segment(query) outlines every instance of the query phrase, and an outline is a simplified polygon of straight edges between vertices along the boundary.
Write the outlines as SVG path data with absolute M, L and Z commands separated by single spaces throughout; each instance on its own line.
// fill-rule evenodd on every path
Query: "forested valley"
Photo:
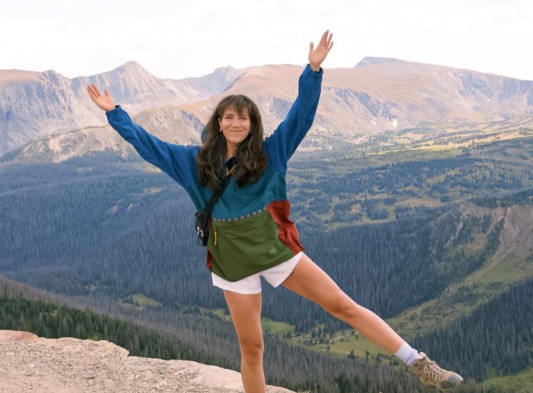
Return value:
M 106 339 L 129 350 L 130 355 L 171 359 L 191 360 L 237 370 L 239 366 L 238 346 L 231 324 L 222 321 L 215 316 L 203 317 L 172 313 L 172 325 L 142 322 L 132 318 L 116 317 L 97 313 L 69 298 L 59 298 L 0 277 L 0 329 L 29 331 L 47 338 L 72 337 L 83 339 Z M 266 336 L 265 365 L 268 383 L 282 386 L 295 390 L 328 393 L 345 393 L 354 392 L 377 393 L 383 391 L 394 393 L 408 392 L 419 393 L 424 392 L 415 377 L 404 369 L 385 364 L 350 358 L 341 358 L 304 349 L 284 343 L 272 337 Z M 484 388 L 474 383 L 470 382 L 456 391 L 467 393 L 511 393 L 512 391 L 497 387 Z
M 128 314 L 131 319 L 150 326 L 137 327 L 68 308 L 39 303 L 3 291 L 1 321 L 11 321 L 2 328 L 21 328 L 53 336 L 68 332 L 74 336 L 100 338 L 104 329 L 124 332 L 113 336 L 130 351 L 158 357 L 189 356 L 198 361 L 237 368 L 237 346 L 232 328 L 208 311 L 226 308 L 221 292 L 211 286 L 203 249 L 197 245 L 193 230 L 194 209 L 187 196 L 171 179 L 137 160 L 124 161 L 111 154 L 73 159 L 60 164 L 0 163 L 0 275 L 70 298 L 118 316 Z M 387 319 L 440 297 L 486 264 L 497 252 L 503 227 L 501 209 L 533 205 L 533 139 L 503 141 L 460 151 L 395 153 L 389 155 L 310 161 L 304 154 L 293 161 L 289 173 L 289 192 L 295 219 L 308 254 L 352 297 Z M 417 331 L 413 341 L 428 354 L 436 354 L 441 365 L 461 370 L 466 378 L 481 381 L 490 375 L 508 375 L 529 369 L 533 364 L 533 338 L 530 302 L 533 285 L 526 273 L 521 280 L 493 283 L 492 297 L 474 310 L 439 328 Z M 394 367 L 377 368 L 360 360 L 320 355 L 269 337 L 267 347 L 269 383 L 321 392 L 382 391 L 392 392 L 419 391 L 410 376 Z M 348 328 L 314 305 L 282 288 L 274 290 L 265 285 L 263 292 L 264 317 L 292 324 L 297 335 L 322 325 L 326 333 Z M 162 308 L 123 312 L 138 293 L 156 301 Z M 495 388 L 467 385 L 464 392 L 500 392 Z M 533 252 L 519 261 L 528 273 L 533 262 Z M 305 380 L 313 374 L 318 381 Z M 397 385 L 388 385 L 393 380 L 402 381 Z M 227 348 L 235 350 L 226 356 Z

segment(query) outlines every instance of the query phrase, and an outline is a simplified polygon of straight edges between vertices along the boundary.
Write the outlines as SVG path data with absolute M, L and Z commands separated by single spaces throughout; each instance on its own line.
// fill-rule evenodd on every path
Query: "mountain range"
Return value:
M 163 80 L 155 77 L 134 62 L 129 62 L 114 70 L 93 76 L 70 79 L 52 70 L 40 73 L 36 72 L 13 70 L 0 70 L 0 154 L 1 154 L 47 135 L 63 133 L 85 127 L 104 124 L 105 118 L 89 99 L 86 90 L 87 84 L 94 84 L 110 90 L 117 101 L 125 106 L 133 113 L 172 104 L 178 105 L 207 98 L 224 90 L 241 72 L 230 67 L 218 69 L 211 74 L 204 77 L 179 80 Z
M 95 149 L 110 148 L 128 152 L 124 144 L 107 131 L 105 116 L 88 98 L 85 88 L 88 83 L 109 89 L 114 98 L 141 124 L 158 136 L 176 143 L 198 143 L 201 129 L 218 101 L 227 94 L 246 94 L 256 101 L 262 113 L 266 132 L 270 133 L 286 114 L 297 93 L 297 78 L 304 67 L 292 65 L 272 65 L 239 69 L 221 68 L 206 76 L 179 80 L 159 79 L 131 60 L 114 70 L 96 75 L 69 79 L 54 71 L 38 72 L 14 70 L 0 70 L 0 155 L 26 146 L 27 156 L 37 160 L 40 154 L 57 161 Z M 325 69 L 321 101 L 313 128 L 302 146 L 303 150 L 330 150 L 340 145 L 354 146 L 378 135 L 418 127 L 423 124 L 502 122 L 533 113 L 533 81 L 526 81 L 472 71 L 384 58 L 365 58 L 356 67 Z M 37 140 L 39 145 L 27 146 Z
M 533 388 L 533 309 L 533 180 L 533 83 L 471 71 L 383 58 L 365 58 L 355 68 L 325 69 L 321 101 L 314 126 L 291 162 L 288 174 L 291 217 L 297 222 L 306 250 L 350 296 L 382 316 L 408 340 L 471 382 L 462 393 L 531 392 Z M 194 209 L 185 191 L 165 175 L 149 166 L 107 125 L 105 116 L 88 98 L 84 86 L 91 82 L 108 89 L 136 121 L 164 140 L 185 144 L 197 143 L 206 120 L 221 96 L 241 92 L 255 99 L 262 112 L 267 133 L 272 131 L 286 114 L 297 93 L 297 79 L 304 66 L 274 65 L 242 69 L 222 68 L 204 77 L 179 80 L 160 80 L 132 61 L 111 72 L 69 80 L 56 72 L 0 71 L 0 275 L 93 306 L 98 312 L 118 314 L 171 332 L 196 351 L 225 367 L 238 365 L 237 345 L 221 293 L 210 287 L 203 249 L 197 246 L 192 228 Z M 317 306 L 285 291 L 263 288 L 263 309 L 266 337 L 273 350 L 264 357 L 274 383 L 296 390 L 342 393 L 353 391 L 420 391 L 408 378 L 400 381 L 392 359 L 384 360 L 382 350 L 328 316 Z M 30 318 L 45 331 L 70 323 L 74 333 L 90 324 L 98 333 L 107 330 L 86 313 L 69 317 L 42 303 L 22 305 L 22 298 L 15 297 L 12 305 L 0 300 L 0 322 L 14 322 L 3 329 L 30 330 Z M 300 347 L 343 357 L 312 356 Z M 392 370 L 366 365 L 390 361 Z M 35 313 L 22 319 L 22 308 Z M 355 359 L 365 370 L 354 368 Z M 171 343 L 161 349 L 171 352 Z

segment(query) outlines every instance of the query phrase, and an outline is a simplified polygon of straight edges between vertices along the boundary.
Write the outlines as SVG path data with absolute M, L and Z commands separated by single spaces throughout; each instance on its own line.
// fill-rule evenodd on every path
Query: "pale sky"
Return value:
M 334 34 L 334 47 L 323 68 L 353 67 L 365 56 L 393 57 L 405 60 L 463 68 L 533 81 L 533 0 L 185 0 L 92 0 L 88 1 L 46 0 L 0 0 L 0 69 L 18 69 L 36 71 L 54 70 L 69 78 L 92 75 L 111 70 L 133 59 L 156 77 L 178 79 L 209 74 L 219 67 L 230 66 L 238 68 L 271 64 L 306 64 L 310 41 L 318 42 L 322 32 L 328 29 Z

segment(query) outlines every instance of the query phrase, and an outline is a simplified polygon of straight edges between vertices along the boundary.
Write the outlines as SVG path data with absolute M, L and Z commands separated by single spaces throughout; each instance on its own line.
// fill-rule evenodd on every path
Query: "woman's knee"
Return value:
M 339 319 L 344 320 L 351 320 L 361 315 L 361 307 L 353 300 L 347 296 L 348 295 L 343 294 L 333 301 L 326 309 L 330 314 Z
M 264 350 L 264 344 L 262 340 L 256 339 L 244 339 L 239 341 L 240 348 L 242 357 L 251 360 L 258 360 L 262 359 Z

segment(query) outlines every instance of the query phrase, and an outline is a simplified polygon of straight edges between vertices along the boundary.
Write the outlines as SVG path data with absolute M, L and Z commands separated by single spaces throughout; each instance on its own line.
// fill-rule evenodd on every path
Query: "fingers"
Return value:
M 328 38 L 329 30 L 326 30 L 323 34 L 321 38 L 320 43 L 325 46 L 325 45 L 327 42 Z
M 329 51 L 333 46 L 332 36 L 334 35 L 329 33 L 329 30 L 326 30 L 323 34 L 320 41 L 320 45 L 325 47 Z
M 328 55 L 333 46 L 332 35 L 327 29 L 322 35 L 320 40 L 317 46 L 315 48 L 313 43 L 310 44 L 309 56 L 308 57 L 310 65 L 313 71 L 318 72 L 322 63 Z
M 97 98 L 100 97 L 100 93 L 98 89 L 95 85 L 88 85 L 87 88 L 88 93 L 93 102 L 96 102 Z
M 327 52 L 329 52 L 333 46 L 333 40 L 332 42 L 333 34 L 329 33 L 329 30 L 326 30 L 321 37 L 321 38 L 315 50 L 319 51 L 325 48 Z M 310 51 L 313 51 L 314 47 L 312 43 L 311 42 Z
M 88 85 L 87 88 L 87 90 L 90 96 L 93 100 L 98 98 L 101 97 L 101 94 L 98 88 L 94 85 Z
M 113 98 L 110 93 L 108 89 L 104 89 L 104 95 L 101 94 L 98 88 L 94 85 L 88 85 L 87 88 L 88 93 L 92 101 L 100 108 L 105 111 L 110 111 L 115 108 L 115 104 Z
M 87 89 L 90 94 L 97 95 L 99 94 L 99 91 L 97 87 L 93 84 L 87 86 Z

